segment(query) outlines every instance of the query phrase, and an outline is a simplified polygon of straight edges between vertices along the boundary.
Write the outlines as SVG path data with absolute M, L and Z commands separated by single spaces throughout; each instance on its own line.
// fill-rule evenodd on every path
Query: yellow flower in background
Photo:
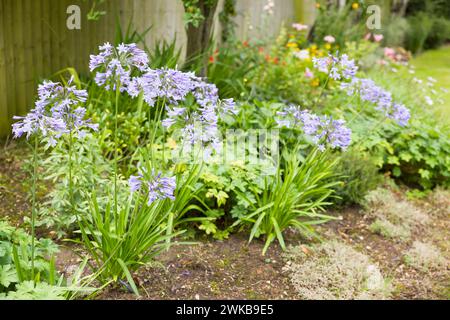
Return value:
M 320 8 L 321 7 L 320 3 L 317 3 L 315 4 L 316 8 Z
M 169 148 L 175 150 L 177 148 L 177 144 L 175 140 L 173 138 L 169 138 L 167 141 L 167 144 Z
M 289 48 L 297 48 L 298 46 L 298 44 L 294 42 L 290 42 L 285 45 Z
M 325 48 L 328 50 L 332 49 L 331 48 L 331 44 L 327 44 L 329 43 L 325 44 Z
M 352 9 L 357 10 L 359 8 L 359 4 L 357 3 L 353 3 L 352 5 Z
M 309 49 L 311 56 L 315 56 L 317 52 L 317 45 L 313 44 L 314 45 L 311 45 Z
M 318 87 L 319 85 L 319 79 L 315 78 L 317 79 L 314 79 L 311 83 L 312 86 L 314 87 Z

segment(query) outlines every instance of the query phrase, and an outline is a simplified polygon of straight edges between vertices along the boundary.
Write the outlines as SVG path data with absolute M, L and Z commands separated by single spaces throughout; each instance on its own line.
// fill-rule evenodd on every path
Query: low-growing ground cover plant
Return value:
M 377 265 L 373 264 L 367 256 L 357 251 L 350 246 L 336 241 L 325 243 L 311 247 L 291 247 L 284 257 L 286 262 L 285 269 L 289 274 L 292 283 L 300 298 L 313 300 L 322 299 L 340 300 L 349 299 L 360 299 L 364 300 L 377 299 L 388 299 L 392 291 L 392 287 L 388 279 L 383 276 Z

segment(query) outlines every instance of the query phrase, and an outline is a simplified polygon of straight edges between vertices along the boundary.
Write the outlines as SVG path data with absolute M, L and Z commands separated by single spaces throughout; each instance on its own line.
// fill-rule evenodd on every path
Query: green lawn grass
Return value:
M 443 93 L 442 97 L 444 101 L 443 105 L 439 106 L 440 110 L 440 115 L 446 122 L 450 123 L 450 46 L 446 46 L 436 50 L 427 51 L 411 60 L 411 64 L 416 68 L 416 76 L 420 78 L 426 78 L 430 76 L 437 80 L 436 88 L 442 87 L 447 89 L 449 92 Z

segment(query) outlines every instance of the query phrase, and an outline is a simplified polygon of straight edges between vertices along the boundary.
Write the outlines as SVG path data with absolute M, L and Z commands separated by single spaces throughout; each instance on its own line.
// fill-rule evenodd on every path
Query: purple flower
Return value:
M 147 188 L 148 196 L 148 205 L 151 205 L 154 201 L 168 199 L 175 200 L 174 192 L 176 188 L 176 177 L 163 177 L 162 173 L 154 174 L 154 171 L 152 171 L 152 176 L 149 181 L 145 181 L 143 173 L 139 172 L 136 176 L 134 175 L 130 176 L 128 183 L 132 193 L 140 191 L 144 184 Z
M 195 83 L 191 80 L 194 76 L 193 73 L 184 73 L 177 70 L 164 68 L 162 69 L 148 69 L 146 73 L 140 77 L 134 78 L 129 87 L 128 92 L 132 97 L 136 97 L 143 91 L 144 99 L 150 106 L 153 106 L 158 98 L 165 99 L 169 103 L 174 104 L 178 104 L 178 102 L 183 101 L 190 92 L 195 88 Z
M 236 104 L 232 98 L 228 99 L 225 99 L 220 101 L 220 104 L 221 114 L 230 114 L 237 115 L 239 112 L 236 107 Z
M 322 150 L 325 149 L 324 140 L 333 148 L 338 148 L 345 149 L 351 144 L 351 130 L 345 126 L 345 120 L 334 120 L 330 117 L 325 116 L 321 117 L 307 110 L 303 110 L 298 106 L 290 106 L 277 113 L 279 117 L 276 121 L 282 127 L 301 129 L 306 135 L 310 137 L 315 144 Z
M 128 183 L 129 183 L 130 191 L 133 193 L 138 191 L 141 189 L 142 181 L 142 175 L 140 172 L 139 175 L 135 176 L 130 176 Z
M 313 60 L 313 64 L 314 68 L 321 72 L 326 73 L 328 73 L 329 67 L 332 61 L 331 60 L 329 57 L 319 58 L 314 57 Z
M 403 105 L 398 104 L 394 102 L 391 93 L 377 85 L 376 85 L 374 81 L 370 79 L 353 78 L 350 83 L 342 83 L 340 88 L 347 92 L 347 94 L 351 95 L 358 93 L 361 100 L 369 102 L 375 105 L 375 109 L 379 111 L 387 117 L 396 121 L 399 125 L 404 126 L 407 124 L 410 117 L 410 111 Z
M 318 58 L 313 58 L 313 62 L 314 68 L 318 69 L 321 72 L 329 74 L 329 77 L 335 80 L 340 80 L 343 78 L 348 80 L 354 78 L 358 70 L 358 67 L 353 59 L 349 59 L 348 55 L 344 54 L 340 56 L 337 53 L 336 57 L 330 54 L 328 57 Z
M 135 70 L 143 72 L 148 68 L 148 56 L 144 51 L 138 48 L 136 44 L 121 44 L 116 48 L 107 43 L 99 47 L 100 53 L 97 55 L 91 55 L 89 66 L 91 72 L 96 71 L 95 82 L 100 86 L 104 86 L 106 90 L 116 90 L 116 83 L 120 83 L 120 92 L 126 91 L 132 79 L 132 76 Z
M 160 172 L 159 174 L 155 176 L 152 180 L 147 183 L 148 189 L 148 205 L 157 200 L 161 200 L 168 199 L 175 200 L 174 192 L 176 187 L 176 177 L 162 177 Z
M 89 128 L 94 130 L 98 130 L 98 125 L 91 124 L 89 120 L 83 119 L 87 110 L 79 105 L 87 101 L 87 92 L 84 90 L 79 90 L 74 86 L 70 86 L 73 80 L 73 76 L 65 87 L 60 83 L 46 81 L 38 87 L 38 99 L 35 103 L 35 108 L 30 111 L 25 117 L 13 117 L 17 120 L 21 120 L 13 124 L 13 129 L 14 137 L 18 138 L 26 133 L 27 140 L 33 134 L 40 134 L 44 137 L 48 137 L 48 145 L 52 146 L 56 145 L 56 140 L 66 133 L 73 132 L 77 133 L 80 138 L 85 135 L 84 128 Z
M 409 109 L 404 106 L 405 105 L 398 104 L 394 104 L 391 118 L 393 119 L 401 126 L 406 126 L 408 123 L 410 118 L 410 114 Z
M 350 145 L 351 141 L 351 135 L 352 131 L 345 126 L 345 120 L 334 120 L 333 121 L 331 117 L 324 121 L 326 128 L 326 133 L 327 131 L 326 138 L 327 142 L 331 145 L 332 148 L 337 148 L 346 149 Z
M 358 68 L 356 65 L 354 59 L 350 60 L 346 54 L 342 54 L 340 58 L 339 63 L 341 68 L 342 76 L 346 79 L 352 79 L 356 74 L 358 70 Z

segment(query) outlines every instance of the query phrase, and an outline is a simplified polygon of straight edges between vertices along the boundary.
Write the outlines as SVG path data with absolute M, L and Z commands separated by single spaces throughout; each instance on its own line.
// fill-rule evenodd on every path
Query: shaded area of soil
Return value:
M 280 248 L 276 246 L 272 247 L 265 256 L 261 255 L 263 243 L 254 242 L 249 245 L 247 235 L 237 234 L 224 241 L 205 240 L 195 245 L 185 246 L 174 246 L 167 252 L 163 253 L 151 267 L 143 267 L 135 277 L 141 288 L 142 299 L 290 299 L 295 298 L 295 293 L 290 286 L 288 276 L 282 272 L 283 262 Z M 98 297 L 101 299 L 137 299 L 134 295 L 117 288 L 108 290 Z
M 14 143 L 6 145 L 4 142 L 0 141 L 0 218 L 8 218 L 11 224 L 18 226 L 23 223 L 23 217 L 26 216 L 30 209 L 29 202 L 27 198 L 29 193 L 29 187 L 26 183 L 28 176 L 23 168 L 23 160 L 26 156 L 27 148 L 24 146 L 19 146 Z

